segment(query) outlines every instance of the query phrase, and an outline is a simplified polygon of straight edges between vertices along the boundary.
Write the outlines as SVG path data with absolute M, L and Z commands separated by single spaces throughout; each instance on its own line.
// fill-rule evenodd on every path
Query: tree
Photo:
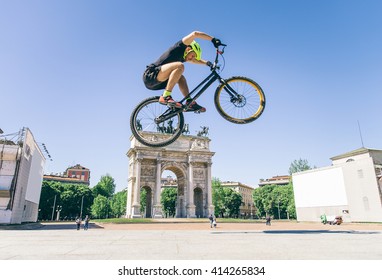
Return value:
M 39 215 L 39 219 L 48 220 L 56 219 L 57 215 L 57 210 L 60 209 L 60 219 L 73 219 L 80 214 L 82 206 L 82 214 L 90 213 L 90 207 L 93 202 L 93 196 L 89 187 L 81 184 L 72 184 L 50 181 L 43 181 L 42 186 L 39 207 L 40 211 Z
M 147 190 L 145 188 L 141 188 L 140 195 L 140 212 L 143 213 L 145 212 L 147 199 Z
M 50 181 L 42 181 L 42 186 L 39 204 L 39 215 L 38 219 L 41 220 L 51 220 L 52 218 L 52 214 L 55 209 L 52 208 L 55 207 L 55 203 L 57 202 L 57 198 L 60 194 L 59 187 L 58 188 L 59 183 Z
M 225 212 L 228 216 L 229 217 L 235 217 L 237 218 L 240 214 L 240 207 L 242 203 L 242 197 L 239 193 L 228 187 L 224 187 L 225 199 Z
M 100 180 L 94 188 L 92 189 L 94 197 L 96 197 L 99 195 L 101 195 L 108 198 L 108 197 L 112 197 L 115 191 L 116 186 L 113 178 L 108 174 L 107 174 L 103 176 L 102 175 Z
M 258 188 L 253 191 L 253 198 L 257 213 L 258 217 L 264 217 L 268 215 L 278 218 L 280 212 L 280 218 L 283 219 L 288 218 L 295 219 L 296 217 L 293 188 L 293 184 L 291 182 L 286 186 L 270 185 L 266 185 L 262 187 Z
M 214 206 L 215 215 L 218 216 L 224 216 L 225 209 L 224 204 L 224 195 L 223 188 L 219 179 L 217 178 L 213 178 L 212 181 L 212 202 Z
M 115 194 L 114 195 L 111 202 L 111 208 L 112 216 L 116 217 L 120 217 L 126 214 L 127 196 L 127 190 L 123 190 Z
M 291 164 L 289 168 L 289 174 L 291 175 L 294 173 L 312 169 L 312 167 L 311 167 L 306 159 L 301 159 L 301 158 L 298 160 L 294 160 Z
M 264 217 L 272 212 L 273 204 L 274 198 L 273 200 L 272 192 L 275 186 L 276 185 L 265 185 L 265 186 L 258 188 L 253 191 L 253 199 L 257 214 L 260 217 Z
M 84 185 L 78 184 L 64 184 L 61 191 L 60 196 L 60 201 L 58 201 L 58 204 L 62 206 L 61 214 L 61 218 L 66 219 L 73 219 L 77 216 L 84 216 L 90 213 L 91 207 L 92 202 L 93 204 L 93 196 L 92 192 L 89 187 Z
M 98 195 L 94 200 L 93 204 L 91 207 L 92 216 L 98 218 L 107 218 L 109 213 L 110 213 L 110 206 L 108 198 L 104 197 L 106 196 Z
M 166 188 L 162 191 L 161 196 L 161 202 L 163 209 L 164 214 L 165 212 L 166 217 L 171 217 L 175 216 L 176 212 L 177 189 L 178 188 Z
M 212 183 L 212 198 L 215 209 L 215 215 L 222 217 L 238 217 L 240 213 L 240 207 L 242 203 L 242 196 L 231 188 L 222 186 L 220 180 L 216 178 L 213 178 Z

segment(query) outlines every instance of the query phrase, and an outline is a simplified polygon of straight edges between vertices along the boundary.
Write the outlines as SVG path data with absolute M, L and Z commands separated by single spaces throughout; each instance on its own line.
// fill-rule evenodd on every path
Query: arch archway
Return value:
M 141 209 L 142 216 L 146 218 L 151 218 L 152 216 L 152 203 L 153 199 L 152 190 L 151 188 L 147 186 L 145 186 L 141 187 L 140 195 L 141 197 L 141 206 L 143 201 L 144 209 Z M 144 197 L 142 197 L 142 193 L 144 193 Z
M 211 185 L 211 169 L 213 152 L 209 151 L 209 145 L 210 139 L 204 137 L 188 136 L 182 135 L 177 141 L 168 146 L 161 148 L 154 148 L 148 147 L 140 143 L 133 137 L 131 137 L 131 147 L 126 155 L 129 157 L 129 169 L 128 192 L 126 218 L 133 218 L 141 217 L 139 209 L 140 193 L 140 188 L 144 187 L 152 190 L 151 211 L 151 217 L 156 218 L 163 218 L 163 213 L 160 198 L 161 193 L 162 179 L 161 177 L 164 170 L 170 170 L 177 176 L 178 192 L 176 207 L 176 217 L 181 218 L 207 217 L 213 211 Z M 197 198 L 193 198 L 196 194 Z
M 194 195 L 195 213 L 196 217 L 200 218 L 205 216 L 203 206 L 203 192 L 201 188 L 197 187 L 194 190 Z

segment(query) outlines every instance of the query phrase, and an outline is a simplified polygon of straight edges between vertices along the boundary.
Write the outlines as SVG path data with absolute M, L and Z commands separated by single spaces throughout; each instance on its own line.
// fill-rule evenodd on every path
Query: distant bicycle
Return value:
M 189 97 L 194 101 L 198 99 L 217 79 L 220 83 L 215 92 L 214 99 L 214 103 L 217 110 L 221 116 L 232 123 L 241 124 L 245 124 L 250 123 L 259 118 L 263 112 L 266 104 L 264 92 L 256 82 L 246 77 L 238 76 L 234 76 L 224 80 L 217 72 L 221 69 L 218 64 L 220 55 L 224 60 L 223 55 L 226 44 L 221 44 L 216 50 L 216 56 L 214 62 L 210 68 L 212 72 L 202 82 L 185 97 L 179 102 L 182 103 Z M 130 118 L 130 124 L 132 132 L 136 139 L 143 144 L 152 147 L 163 147 L 172 143 L 177 140 L 184 130 L 185 123 L 183 113 L 186 112 L 189 106 L 185 105 L 181 108 L 176 108 L 163 105 L 159 103 L 160 96 L 155 96 L 146 99 L 139 103 L 133 111 Z M 165 121 L 171 125 L 165 129 Z

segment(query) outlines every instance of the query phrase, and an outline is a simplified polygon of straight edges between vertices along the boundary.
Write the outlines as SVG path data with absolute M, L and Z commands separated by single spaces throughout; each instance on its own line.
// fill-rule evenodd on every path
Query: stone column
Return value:
M 154 201 L 153 218 L 162 218 L 163 216 L 161 202 L 160 200 L 161 196 L 161 172 L 162 174 L 161 165 L 161 158 L 159 157 L 157 158 L 156 175 L 156 179 L 154 193 Z
M 208 212 L 209 210 L 208 216 L 213 213 L 214 213 L 214 206 L 212 203 L 212 179 L 211 170 L 212 162 L 209 160 L 207 164 L 207 173 L 206 177 L 207 183 L 207 198 Z
M 194 162 L 192 162 L 191 156 L 189 156 L 188 161 L 188 182 L 187 187 L 188 191 L 187 208 L 187 217 L 190 218 L 194 218 L 196 217 L 195 213 L 195 209 L 196 207 L 194 203 L 194 189 L 193 172 L 193 168 Z
M 139 218 L 141 217 L 140 210 L 140 203 L 139 199 L 140 197 L 140 193 L 141 165 L 142 159 L 137 157 L 136 160 L 135 166 L 136 168 L 135 170 L 136 178 L 134 186 L 133 194 L 133 198 L 132 213 L 131 217 L 134 218 Z
M 131 176 L 128 180 L 128 191 L 126 209 L 126 213 L 125 217 L 128 218 L 132 218 L 132 207 L 133 201 L 132 196 L 134 191 L 136 180 L 136 178 Z

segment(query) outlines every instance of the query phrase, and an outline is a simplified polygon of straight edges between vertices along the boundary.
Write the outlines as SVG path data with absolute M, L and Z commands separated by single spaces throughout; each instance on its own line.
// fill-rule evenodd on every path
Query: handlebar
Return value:
M 212 66 L 211 67 L 211 71 L 219 68 L 218 65 L 217 67 L 219 55 L 223 55 L 224 54 L 224 50 L 227 45 L 222 43 L 216 48 L 216 54 L 214 62 Z M 221 47 L 223 48 L 220 48 Z
M 217 53 L 219 54 L 223 54 L 224 52 L 224 50 L 227 45 L 222 43 L 216 48 Z M 223 47 L 222 48 L 220 51 L 219 47 Z

